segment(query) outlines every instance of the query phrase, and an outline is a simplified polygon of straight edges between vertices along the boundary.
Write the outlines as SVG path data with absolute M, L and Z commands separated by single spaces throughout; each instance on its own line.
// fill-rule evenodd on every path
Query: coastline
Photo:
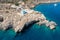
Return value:
M 45 0 L 40 1 L 40 0 L 33 1 L 35 0 L 31 1 L 27 0 L 29 1 L 24 2 L 30 7 L 28 8 L 33 8 L 37 5 L 44 3 L 55 3 L 60 2 L 60 0 L 54 0 L 56 1 L 52 0 L 44 1 Z M 18 3 L 19 3 L 19 2 L 18 1 Z
M 60 30 L 59 30 L 60 28 L 57 28 L 57 26 L 55 26 L 56 29 L 53 29 L 52 30 L 48 27 L 46 25 L 45 26 L 41 26 L 40 25 L 38 26 L 38 24 L 37 25 L 33 25 L 34 27 L 31 28 L 31 29 L 27 29 L 27 31 L 24 30 L 25 31 L 25 33 L 23 32 L 24 33 L 20 32 L 19 33 L 15 35 L 16 32 L 15 31 L 14 29 L 13 30 L 11 30 L 10 32 L 8 31 L 9 29 L 8 30 L 2 30 L 6 32 L 0 35 L 0 38 L 4 40 L 5 39 L 5 40 L 12 39 L 12 40 L 17 40 L 18 39 L 18 40 L 29 40 L 30 39 L 31 40 L 32 39 L 32 40 L 35 40 L 37 39 L 40 40 L 41 38 L 44 38 L 44 40 L 53 40 L 51 39 L 52 38 L 52 35 L 54 39 L 58 39 L 58 36 L 57 36 L 59 34 L 60 35 Z M 14 34 L 12 34 L 13 30 L 14 30 L 15 33 Z M 20 14 L 18 13 L 18 15 Z M 15 15 L 17 15 L 16 13 Z M 14 39 L 12 39 L 13 37 Z M 15 18 L 16 16 L 14 18 Z M 55 37 L 57 37 L 55 38 Z M 12 12 L 12 11 L 11 11 Z M 8 13 L 7 14 L 8 14 Z M 42 14 L 43 14 L 43 13 Z M 49 20 L 49 19 L 48 20 Z M 51 20 L 50 20 L 51 21 Z M 8 31 L 8 32 L 7 31 Z M 12 31 L 12 32 L 11 31 Z M 22 33 L 22 34 L 21 34 Z M 9 37 L 10 37 L 10 38 Z M 5 38 L 6 38 L 6 39 Z
M 38 21 L 39 20 L 39 23 L 38 24 L 44 24 L 52 29 L 54 29 L 55 28 L 55 25 L 58 25 L 56 23 L 52 21 L 53 22 L 46 20 L 46 17 L 44 16 L 44 14 L 41 13 L 41 12 L 35 11 L 30 9 L 30 7 L 27 5 L 29 3 L 25 4 L 24 2 L 21 2 L 19 6 L 16 6 L 16 5 L 8 5 L 6 6 L 6 4 L 5 5 L 3 5 L 3 7 L 6 7 L 4 8 L 5 10 L 10 10 L 7 12 L 10 15 L 6 17 L 7 14 L 3 15 L 7 11 L 4 12 L 4 10 L 2 11 L 3 14 L 0 13 L 2 16 L 5 16 L 6 19 L 4 19 L 4 21 L 1 24 L 3 25 L 1 26 L 3 30 L 6 30 L 7 28 L 9 28 L 9 25 L 13 25 L 13 27 L 12 27 L 15 30 L 16 33 L 19 30 L 21 31 L 24 27 L 25 24 L 31 22 L 31 21 Z M 11 10 L 8 8 L 7 7 L 10 7 L 11 8 Z M 7 9 L 5 9 L 5 8 L 7 8 Z M 20 11 L 18 12 L 18 10 Z M 26 12 L 25 14 L 24 12 Z M 53 25 L 51 26 L 51 25 Z M 31 5 L 30 5 L 31 6 Z M 4 13 L 3 12 L 4 12 Z M 52 26 L 53 26 L 53 27 Z M 51 27 L 52 27 L 52 28 Z

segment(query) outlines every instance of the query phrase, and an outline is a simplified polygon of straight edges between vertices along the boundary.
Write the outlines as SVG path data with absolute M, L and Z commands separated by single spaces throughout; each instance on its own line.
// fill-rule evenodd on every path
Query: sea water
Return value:
M 56 22 L 57 24 L 56 28 L 54 30 L 50 30 L 49 28 L 44 25 L 38 26 L 40 25 L 35 24 L 30 27 L 21 33 L 22 32 L 18 33 L 15 33 L 13 29 L 10 29 L 6 31 L 2 30 L 0 30 L 0 40 L 60 40 L 60 3 L 59 2 L 57 3 L 51 3 L 49 4 L 45 3 L 47 4 L 43 3 L 45 4 L 40 4 L 35 7 L 34 6 L 34 10 L 38 11 L 42 13 L 46 16 L 47 20 L 50 20 L 51 22 L 51 20 Z

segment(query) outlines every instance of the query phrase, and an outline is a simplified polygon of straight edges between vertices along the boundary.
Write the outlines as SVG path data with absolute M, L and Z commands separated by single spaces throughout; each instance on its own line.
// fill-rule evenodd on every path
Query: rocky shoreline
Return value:
M 33 21 L 40 21 L 36 24 L 42 25 L 40 24 L 44 24 L 48 27 L 50 27 L 50 29 L 54 29 L 57 24 L 55 22 L 46 20 L 46 18 L 41 12 L 35 11 L 31 9 L 30 8 L 27 4 L 23 2 L 19 2 L 19 5 L 17 6 L 13 4 L 7 3 L 9 4 L 0 4 L 1 10 L 0 8 L 0 13 L 1 21 L 3 17 L 3 21 L 1 22 L 0 23 L 0 29 L 7 30 L 5 29 L 9 28 L 9 25 L 12 25 L 11 29 L 12 28 L 16 31 L 14 32 L 20 31 L 21 32 L 24 27 L 25 24 Z

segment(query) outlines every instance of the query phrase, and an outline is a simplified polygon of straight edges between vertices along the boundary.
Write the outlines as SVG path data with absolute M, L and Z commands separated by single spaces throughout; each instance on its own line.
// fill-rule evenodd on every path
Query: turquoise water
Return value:
M 35 7 L 34 10 L 36 10 L 43 13 L 47 18 L 48 20 L 52 20 L 56 22 L 58 25 L 57 24 L 56 29 L 52 30 L 51 30 L 47 27 L 44 25 L 38 26 L 40 25 L 35 24 L 33 25 L 29 28 L 24 31 L 25 32 L 19 33 L 15 33 L 13 29 L 10 29 L 6 31 L 0 30 L 0 40 L 60 40 L 60 3 L 52 3 L 50 4 L 40 4 Z M 57 4 L 57 6 L 54 6 L 54 4 Z

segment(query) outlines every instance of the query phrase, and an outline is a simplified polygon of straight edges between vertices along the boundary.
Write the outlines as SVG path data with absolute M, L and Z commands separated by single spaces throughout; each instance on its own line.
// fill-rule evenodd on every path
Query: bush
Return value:
M 19 6 L 19 3 L 15 3 L 16 6 Z

